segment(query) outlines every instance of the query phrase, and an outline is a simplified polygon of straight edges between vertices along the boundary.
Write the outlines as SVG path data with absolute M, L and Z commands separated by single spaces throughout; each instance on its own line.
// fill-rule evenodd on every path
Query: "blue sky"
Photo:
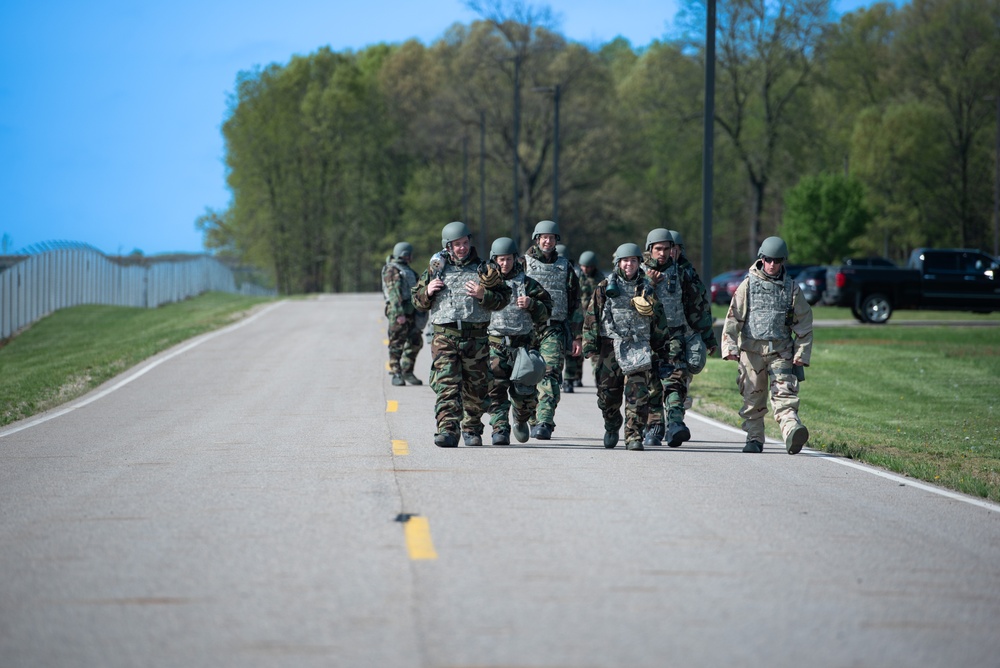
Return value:
M 5 238 L 8 253 L 53 239 L 84 242 L 112 255 L 140 250 L 147 254 L 203 251 L 202 239 L 193 222 L 206 208 L 225 209 L 231 197 L 225 185 L 221 123 L 238 72 L 312 52 L 326 44 L 335 50 L 360 49 L 379 42 L 398 43 L 414 37 L 429 45 L 455 22 L 468 24 L 477 17 L 459 0 L 291 0 L 280 2 L 217 0 L 154 2 L 118 0 L 3 0 L 0 4 L 0 239 Z M 664 35 L 679 6 L 678 1 L 618 0 L 554 0 L 546 3 L 560 20 L 558 29 L 570 39 L 599 45 L 621 35 L 639 48 Z M 869 0 L 834 0 L 838 12 L 869 4 Z

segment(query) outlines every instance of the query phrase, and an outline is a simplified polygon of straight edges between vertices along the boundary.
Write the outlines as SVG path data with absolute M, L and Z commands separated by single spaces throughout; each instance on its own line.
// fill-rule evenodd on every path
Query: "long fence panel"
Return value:
M 87 248 L 69 248 L 52 250 L 28 256 L 0 271 L 0 339 L 6 339 L 24 327 L 61 308 L 84 304 L 97 304 L 152 308 L 198 295 L 208 291 L 216 291 L 256 296 L 274 296 L 277 292 L 245 281 L 238 285 L 233 270 L 214 258 L 202 256 L 188 260 L 153 262 L 148 266 L 118 264 L 96 250 Z

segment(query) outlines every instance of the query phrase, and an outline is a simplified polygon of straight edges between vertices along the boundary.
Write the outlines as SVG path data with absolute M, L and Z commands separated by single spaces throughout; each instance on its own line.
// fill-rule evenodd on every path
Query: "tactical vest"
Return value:
M 612 338 L 616 361 L 625 375 L 651 369 L 652 353 L 650 344 L 651 326 L 651 317 L 639 314 L 631 303 L 631 299 L 635 296 L 638 280 L 627 282 L 619 276 L 618 281 L 621 290 L 618 296 L 614 297 L 607 296 L 604 305 L 599 323 L 599 332 L 602 337 Z
M 557 258 L 555 262 L 548 264 L 530 256 L 526 256 L 526 274 L 537 281 L 550 295 L 553 305 L 550 314 L 550 321 L 562 321 L 568 317 L 568 291 L 570 266 L 568 261 L 564 258 Z
M 787 340 L 791 337 L 790 329 L 786 322 L 786 315 L 792 304 L 793 283 L 786 273 L 781 283 L 764 279 L 751 272 L 747 279 L 748 318 L 744 324 L 742 333 L 744 337 L 761 340 Z
M 394 267 L 399 271 L 400 279 L 402 283 L 400 290 L 403 302 L 411 302 L 411 290 L 416 285 L 418 278 L 416 273 L 409 265 L 396 261 L 390 259 L 383 268 L 382 273 L 382 287 L 384 299 L 387 303 L 390 301 L 389 292 L 389 286 L 386 280 L 386 275 L 389 268 Z
M 442 270 L 442 279 L 445 285 L 439 292 L 434 295 L 430 312 L 430 323 L 442 325 L 456 322 L 477 323 L 489 323 L 491 314 L 474 298 L 466 294 L 465 283 L 469 281 L 480 282 L 476 263 L 471 263 L 461 266 L 445 263 Z
M 670 263 L 670 265 L 663 269 L 661 281 L 654 286 L 655 294 L 662 305 L 665 313 L 668 326 L 672 328 L 682 326 L 687 327 L 687 322 L 683 306 L 683 295 L 681 287 L 681 278 L 677 263 Z
M 526 335 L 532 331 L 533 323 L 529 310 L 518 307 L 516 299 L 520 296 L 526 296 L 526 275 L 520 271 L 516 276 L 506 281 L 512 292 L 510 303 L 503 310 L 491 312 L 489 333 L 496 336 L 503 336 Z

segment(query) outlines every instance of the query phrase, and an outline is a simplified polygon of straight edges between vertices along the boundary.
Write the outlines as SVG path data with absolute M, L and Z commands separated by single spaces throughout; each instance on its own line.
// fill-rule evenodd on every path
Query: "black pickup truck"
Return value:
M 827 287 L 822 299 L 823 304 L 851 308 L 853 315 L 862 322 L 878 324 L 887 322 L 895 309 L 955 310 L 987 313 L 1000 310 L 1000 271 L 997 260 L 977 250 L 963 249 L 921 249 L 913 250 L 906 268 L 847 264 L 829 267 L 827 274 Z

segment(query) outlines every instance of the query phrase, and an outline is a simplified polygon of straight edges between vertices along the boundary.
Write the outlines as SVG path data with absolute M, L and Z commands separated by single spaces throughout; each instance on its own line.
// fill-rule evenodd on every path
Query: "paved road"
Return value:
M 384 323 L 376 294 L 282 302 L 235 326 L 175 348 L 63 409 L 0 431 L 0 667 L 437 666 L 997 666 L 1000 661 L 1000 508 L 807 451 L 791 458 L 775 443 L 759 455 L 743 455 L 741 433 L 692 416 L 693 440 L 678 450 L 604 451 L 592 384 L 563 399 L 554 440 L 504 448 L 436 449 L 431 443 L 433 394 L 428 387 L 392 387 L 385 370 Z M 417 374 L 426 379 L 430 354 L 423 352 Z

